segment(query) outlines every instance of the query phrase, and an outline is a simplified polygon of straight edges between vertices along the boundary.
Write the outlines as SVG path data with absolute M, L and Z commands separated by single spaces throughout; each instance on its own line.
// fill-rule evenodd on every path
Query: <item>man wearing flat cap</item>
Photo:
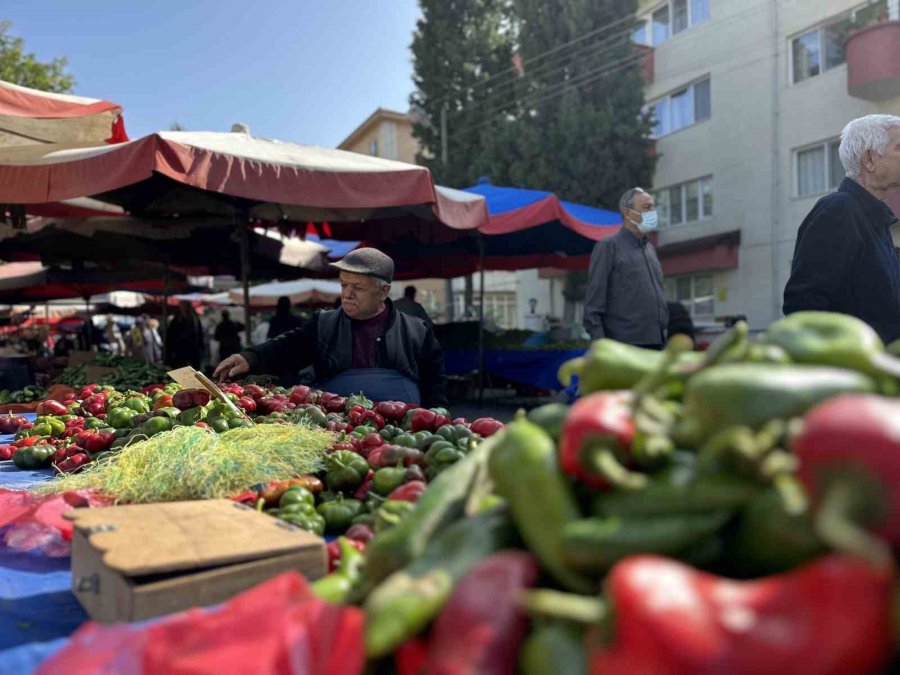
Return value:
M 394 266 L 390 257 L 373 248 L 359 248 L 330 266 L 340 270 L 341 308 L 321 312 L 297 328 L 221 361 L 213 377 L 234 378 L 250 373 L 291 374 L 309 366 L 313 367 L 318 385 L 324 390 L 344 395 L 362 392 L 371 400 L 397 400 L 418 403 L 426 407 L 447 406 L 442 351 L 429 325 L 423 320 L 397 311 L 389 298 Z

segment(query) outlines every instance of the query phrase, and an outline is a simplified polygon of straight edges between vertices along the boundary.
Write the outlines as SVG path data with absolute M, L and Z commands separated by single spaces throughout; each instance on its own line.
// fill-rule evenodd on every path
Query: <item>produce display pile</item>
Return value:
M 560 376 L 580 375 L 582 397 L 572 406 L 548 405 L 524 414 L 435 478 L 413 507 L 375 520 L 382 525 L 376 534 L 350 532 L 331 546 L 337 570 L 312 585 L 323 598 L 364 608 L 366 658 L 406 673 L 472 672 L 483 673 L 879 673 L 895 656 L 891 627 L 897 547 L 900 543 L 900 404 L 897 400 L 900 366 L 868 327 L 852 318 L 824 313 L 804 313 L 782 319 L 753 341 L 741 323 L 705 353 L 686 352 L 676 339 L 660 354 L 605 340 L 596 341 L 584 358 L 566 365 Z
M 47 390 L 41 387 L 29 385 L 22 389 L 13 391 L 7 390 L 0 390 L 0 405 L 33 403 L 34 402 L 43 400 L 47 395 Z
M 74 388 L 81 388 L 88 384 L 87 368 L 93 366 L 108 368 L 114 368 L 113 372 L 104 377 L 105 384 L 124 391 L 131 389 L 138 390 L 154 383 L 168 379 L 166 366 L 151 363 L 139 358 L 109 354 L 98 354 L 90 361 L 79 365 L 66 368 L 54 382 L 60 384 L 64 384 Z
M 311 390 L 228 386 L 228 395 L 253 422 L 196 390 L 152 386 L 142 393 L 109 391 L 92 384 L 66 404 L 47 403 L 33 429 L 24 429 L 13 459 L 36 443 L 61 446 L 42 460 L 77 474 L 50 481 L 56 490 L 88 486 L 142 501 L 140 490 L 128 494 L 109 477 L 122 474 L 133 489 L 139 466 L 146 472 L 171 447 L 177 457 L 162 474 L 193 462 L 216 462 L 217 452 L 194 456 L 192 446 L 226 448 L 221 465 L 203 469 L 223 489 L 236 488 L 233 497 L 305 530 L 341 536 L 328 545 L 331 574 L 312 583 L 313 593 L 329 602 L 360 607 L 364 616 L 365 656 L 374 672 L 427 673 L 784 673 L 873 673 L 896 665 L 896 554 L 900 546 L 900 365 L 867 325 L 847 316 L 809 311 L 785 317 L 751 340 L 746 324 L 737 324 L 705 353 L 692 352 L 677 335 L 661 353 L 602 339 L 560 370 L 561 381 L 579 376 L 580 398 L 571 406 L 552 404 L 521 413 L 507 426 L 488 418 L 469 423 L 440 409 L 428 410 Z M 255 486 L 246 473 L 227 487 L 221 477 L 245 455 L 279 456 L 295 450 L 302 462 Z M 66 436 L 82 447 L 101 434 L 119 449 L 86 453 L 88 468 L 67 466 Z M 285 429 L 300 434 L 276 450 L 254 450 L 254 444 L 275 447 Z M 150 489 L 147 500 L 170 498 L 166 490 Z

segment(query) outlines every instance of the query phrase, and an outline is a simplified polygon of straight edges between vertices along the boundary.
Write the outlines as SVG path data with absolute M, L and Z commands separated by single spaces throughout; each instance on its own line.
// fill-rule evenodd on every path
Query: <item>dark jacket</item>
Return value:
M 794 253 L 791 275 L 785 287 L 783 310 L 785 314 L 806 310 L 818 310 L 845 313 L 859 318 L 867 323 L 888 343 L 900 337 L 900 262 L 891 237 L 890 226 L 898 220 L 889 207 L 851 179 L 845 178 L 837 191 L 820 199 L 800 226 Z
M 668 309 L 663 288 L 662 268 L 653 246 L 646 237 L 639 238 L 623 227 L 618 233 L 600 241 L 595 245 L 590 261 L 588 287 L 585 299 L 584 326 L 592 339 L 609 338 L 635 345 L 660 345 L 665 342 L 665 333 L 668 321 Z
M 351 369 L 352 355 L 352 322 L 342 309 L 319 312 L 299 327 L 243 352 L 253 372 L 280 374 L 295 373 L 308 366 L 313 365 L 317 381 L 323 382 L 340 373 Z M 378 347 L 378 367 L 394 370 L 418 383 L 424 407 L 446 406 L 446 379 L 444 374 L 442 350 L 430 327 L 421 320 L 397 311 L 388 299 L 390 314 L 388 327 Z

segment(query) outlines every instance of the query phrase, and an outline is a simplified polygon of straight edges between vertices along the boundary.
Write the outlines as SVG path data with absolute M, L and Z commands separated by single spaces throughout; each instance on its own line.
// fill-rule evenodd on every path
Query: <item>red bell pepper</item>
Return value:
M 248 395 L 255 399 L 259 399 L 267 395 L 267 391 L 261 387 L 255 384 L 251 384 L 243 387 L 243 394 Z
M 114 432 L 103 431 L 94 433 L 84 432 L 84 437 L 80 434 L 76 436 L 76 444 L 83 447 L 89 454 L 95 454 L 109 449 L 116 438 Z
M 298 385 L 293 388 L 289 398 L 292 403 L 299 404 L 307 403 L 312 390 L 311 388 L 305 385 Z
M 406 404 L 398 401 L 383 401 L 376 404 L 373 410 L 385 419 L 395 422 L 402 419 L 406 412 Z
M 339 541 L 337 539 L 327 544 L 326 548 L 328 559 L 328 569 L 329 573 L 334 572 L 341 558 L 341 554 Z M 358 551 L 364 552 L 367 545 L 363 542 L 355 539 L 348 538 L 349 543 Z
M 338 413 L 342 413 L 346 406 L 347 401 L 346 397 L 335 396 L 328 399 L 326 402 L 320 401 L 320 405 L 328 412 Z
M 375 471 L 370 468 L 365 478 L 353 495 L 354 499 L 361 500 L 365 499 L 371 491 L 374 483 L 374 479 Z
M 237 404 L 239 408 L 245 412 L 251 413 L 256 411 L 258 406 L 256 400 L 251 397 L 247 396 L 243 396 L 239 398 L 239 399 Z
M 8 460 L 12 458 L 12 456 L 18 449 L 15 445 L 9 444 L 0 445 L 0 460 Z
M 366 458 L 369 466 L 375 469 L 382 468 L 382 458 L 388 446 L 386 445 L 382 445 L 371 450 Z
M 469 426 L 469 423 L 465 417 L 459 417 L 452 420 L 452 424 L 455 425 L 459 424 L 465 426 Z
M 596 469 L 593 462 L 598 453 L 608 451 L 616 455 L 629 453 L 636 432 L 630 409 L 631 393 L 626 391 L 601 391 L 581 398 L 573 404 L 566 418 L 562 429 L 559 449 L 561 470 L 587 485 L 599 488 L 608 487 L 609 483 Z
M 591 672 L 596 675 L 653 674 L 665 675 L 729 673 L 735 675 L 758 673 L 802 673 L 806 675 L 876 672 L 891 655 L 890 617 L 892 573 L 888 568 L 878 568 L 855 556 L 829 555 L 786 574 L 742 582 L 705 573 L 670 559 L 644 555 L 631 557 L 617 564 L 606 579 L 606 587 L 615 609 L 615 643 L 597 648 L 591 656 Z
M 15 434 L 24 424 L 28 423 L 27 417 L 19 416 L 14 416 L 10 413 L 0 417 L 0 434 Z
M 76 396 L 78 400 L 83 400 L 89 397 L 95 393 L 99 386 L 98 384 L 88 384 L 81 389 Z
M 406 501 L 416 503 L 428 487 L 424 481 L 417 480 L 413 480 L 402 485 L 391 492 L 388 496 L 388 500 Z
M 90 416 L 99 417 L 99 415 L 104 414 L 106 409 L 106 396 L 104 393 L 100 392 L 91 395 L 82 401 L 81 408 L 85 416 Z
M 39 436 L 28 436 L 17 440 L 12 444 L 17 448 L 29 447 L 36 445 L 43 445 L 47 444 L 46 438 Z
M 161 383 L 157 383 L 146 386 L 142 389 L 141 393 L 147 396 L 149 396 L 156 391 L 163 390 L 165 387 L 165 385 Z
M 193 388 L 195 389 L 185 389 L 178 392 L 173 395 L 173 406 L 183 411 L 193 408 L 207 405 L 212 397 L 206 389 Z
M 792 439 L 792 449 L 800 463 L 799 476 L 813 498 L 820 506 L 820 516 L 861 518 L 868 521 L 859 524 L 877 528 L 878 534 L 895 546 L 900 546 L 900 437 L 897 424 L 900 417 L 900 403 L 895 399 L 863 394 L 850 394 L 832 398 L 811 409 L 803 419 L 802 431 Z M 819 529 L 828 538 L 828 526 Z M 841 542 L 829 541 L 839 547 Z
M 39 403 L 36 409 L 37 416 L 51 415 L 49 416 L 59 416 L 66 415 L 68 411 L 65 405 L 55 400 L 49 399 Z
M 417 409 L 412 412 L 410 419 L 410 428 L 413 433 L 424 430 L 433 431 L 438 427 L 435 424 L 438 418 L 438 414 L 426 409 Z
M 356 427 L 366 425 L 369 419 L 373 421 L 377 429 L 382 429 L 385 425 L 385 420 L 383 416 L 373 410 L 364 409 L 360 406 L 355 406 L 348 412 L 348 423 Z
M 501 422 L 493 418 L 486 417 L 477 419 L 471 423 L 470 427 L 472 432 L 486 438 L 503 429 L 505 425 Z
M 374 529 L 369 525 L 361 523 L 350 526 L 345 534 L 347 538 L 359 541 L 366 544 L 374 538 L 375 534 Z
M 427 660 L 423 672 L 433 675 L 447 675 L 463 673 L 470 675 L 514 675 L 520 648 L 528 630 L 528 620 L 523 611 L 520 599 L 522 592 L 536 584 L 539 575 L 538 564 L 532 555 L 523 551 L 504 551 L 492 555 L 480 562 L 467 573 L 455 587 L 447 603 L 436 620 L 430 636 Z

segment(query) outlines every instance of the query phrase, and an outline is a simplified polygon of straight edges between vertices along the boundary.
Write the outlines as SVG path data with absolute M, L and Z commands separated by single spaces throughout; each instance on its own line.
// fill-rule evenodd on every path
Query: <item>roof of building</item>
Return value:
M 354 144 L 373 126 L 378 122 L 384 120 L 412 122 L 408 114 L 379 107 L 364 121 L 355 129 L 338 145 L 338 149 L 345 149 Z

